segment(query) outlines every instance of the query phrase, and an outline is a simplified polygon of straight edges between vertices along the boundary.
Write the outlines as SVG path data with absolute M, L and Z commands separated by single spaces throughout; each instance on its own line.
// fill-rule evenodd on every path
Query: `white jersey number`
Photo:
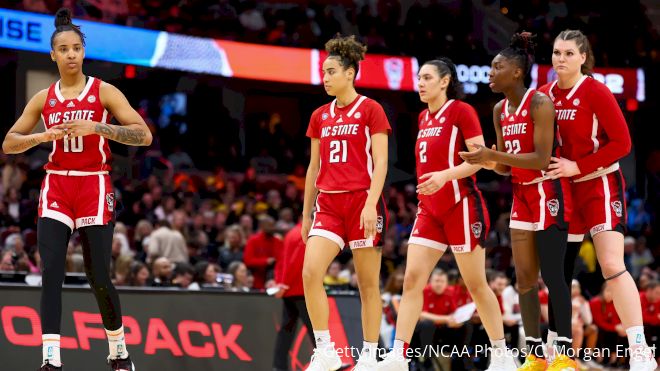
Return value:
M 83 138 L 84 137 L 80 136 L 79 137 L 71 138 L 66 137 L 63 139 L 64 147 L 64 152 L 66 153 L 70 152 L 74 153 L 78 153 L 83 152 Z
M 345 163 L 347 160 L 347 140 L 334 140 L 330 142 L 330 154 L 329 163 Z
M 421 141 L 419 147 L 419 153 L 420 163 L 425 163 L 427 162 L 427 158 L 426 154 L 427 150 L 427 142 L 425 141 Z
M 508 153 L 515 154 L 519 153 L 521 149 L 520 142 L 518 139 L 511 141 L 505 141 L 505 145 L 507 152 Z

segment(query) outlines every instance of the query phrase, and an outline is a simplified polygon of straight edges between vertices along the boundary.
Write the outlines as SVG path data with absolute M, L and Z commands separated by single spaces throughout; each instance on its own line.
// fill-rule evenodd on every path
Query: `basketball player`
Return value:
M 561 157 L 553 157 L 547 174 L 555 178 L 569 178 L 571 182 L 571 191 L 574 202 L 574 211 L 569 229 L 569 241 L 573 242 L 566 264 L 571 273 L 581 240 L 588 231 L 593 240 L 604 278 L 613 292 L 615 307 L 627 333 L 629 343 L 631 371 L 654 370 L 657 365 L 651 350 L 645 340 L 639 294 L 634 281 L 626 270 L 623 259 L 623 242 L 626 218 L 625 184 L 619 166 L 618 160 L 628 154 L 631 148 L 631 140 L 624 117 L 613 95 L 607 87 L 590 76 L 594 63 L 594 56 L 587 37 L 578 30 L 565 30 L 558 35 L 554 42 L 552 61 L 558 79 L 540 89 L 548 94 L 553 101 L 556 109 L 561 141 Z M 551 306 L 558 304 L 551 297 Z M 551 331 L 554 326 L 554 317 L 551 322 Z M 549 337 L 555 337 L 556 333 L 549 333 Z M 570 283 L 570 276 L 565 278 Z
M 464 281 L 476 305 L 493 347 L 489 370 L 515 370 L 516 366 L 512 356 L 507 356 L 500 306 L 495 295 L 488 285 L 485 273 L 485 251 L 482 246 L 489 230 L 489 219 L 484 200 L 476 185 L 475 173 L 481 168 L 461 161 L 459 151 L 464 150 L 467 143 L 477 143 L 483 145 L 484 140 L 477 114 L 471 106 L 457 99 L 462 87 L 458 80 L 455 65 L 447 58 L 428 61 L 420 68 L 418 86 L 421 101 L 429 107 L 420 113 L 418 121 L 419 128 L 416 145 L 416 163 L 418 179 L 419 209 L 409 241 L 403 293 L 398 314 L 394 348 L 378 366 L 377 370 L 408 370 L 409 344 L 422 309 L 423 299 L 423 289 L 437 263 L 448 248 L 452 250 Z M 450 318 L 448 326 L 455 325 Z
M 566 354 L 572 345 L 571 308 L 570 292 L 564 278 L 563 264 L 567 246 L 568 224 L 571 211 L 570 195 L 568 182 L 546 178 L 543 169 L 547 169 L 555 142 L 555 114 L 552 102 L 547 96 L 525 86 L 525 80 L 533 64 L 534 44 L 531 33 L 524 32 L 513 36 L 511 44 L 493 59 L 489 77 L 491 90 L 505 94 L 505 98 L 494 106 L 493 116 L 499 150 L 507 152 L 497 152 L 483 147 L 462 157 L 468 162 L 497 161 L 496 171 L 501 174 L 512 173 L 513 195 L 510 224 L 513 255 L 520 298 L 521 311 L 527 346 L 526 362 L 518 369 L 531 371 L 577 369 L 577 363 Z M 540 307 L 537 284 L 539 268 L 550 295 L 555 301 L 554 309 L 559 331 L 557 346 L 560 354 L 549 366 L 544 358 L 540 326 Z
M 306 135 L 311 138 L 311 154 L 306 179 L 303 213 L 302 235 L 306 245 L 303 269 L 303 282 L 306 303 L 314 331 L 316 346 L 308 370 L 320 371 L 337 370 L 342 363 L 332 343 L 328 327 L 329 305 L 323 285 L 323 278 L 328 266 L 346 244 L 352 249 L 362 306 L 361 312 L 364 342 L 362 351 L 354 370 L 370 370 L 376 365 L 376 354 L 382 311 L 379 284 L 381 253 L 379 248 L 387 221 L 386 209 L 381 194 L 387 172 L 389 123 L 382 107 L 375 101 L 357 93 L 354 84 L 359 68 L 359 62 L 364 59 L 366 48 L 352 37 L 337 37 L 325 43 L 329 55 L 323 64 L 323 84 L 328 95 L 336 97 L 331 103 L 324 105 L 313 112 Z M 316 197 L 315 215 L 312 221 L 312 206 Z
M 79 27 L 71 23 L 71 12 L 67 9 L 59 9 L 55 19 L 55 30 L 51 37 L 51 58 L 57 65 L 61 79 L 47 89 L 38 92 L 28 103 L 23 113 L 6 135 L 3 145 L 4 153 L 21 153 L 41 143 L 52 141 L 53 148 L 45 168 L 47 174 L 42 184 L 38 213 L 38 246 L 43 264 L 41 311 L 43 354 L 41 371 L 62 370 L 62 361 L 60 356 L 61 290 L 64 277 L 67 246 L 72 233 L 76 228 L 81 235 L 86 273 L 99 307 L 109 342 L 108 362 L 113 370 L 135 371 L 125 346 L 119 298 L 110 279 L 109 267 L 113 234 L 114 195 L 109 175 L 111 155 L 107 141 L 112 140 L 129 145 L 150 145 L 152 137 L 142 118 L 130 105 L 122 93 L 115 87 L 83 73 L 82 67 L 85 51 L 85 38 Z M 46 132 L 31 134 L 41 116 L 45 124 Z M 108 125 L 111 115 L 115 116 L 122 126 Z

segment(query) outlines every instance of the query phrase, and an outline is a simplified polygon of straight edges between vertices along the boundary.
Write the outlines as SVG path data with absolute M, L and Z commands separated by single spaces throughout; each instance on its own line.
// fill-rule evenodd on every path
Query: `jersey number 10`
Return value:
M 83 152 L 83 138 L 84 137 L 81 136 L 72 138 L 65 137 L 63 140 L 64 145 L 63 148 L 65 153 L 71 152 L 74 153 L 78 153 Z
M 334 140 L 330 142 L 330 154 L 329 163 L 345 163 L 347 160 L 347 140 Z

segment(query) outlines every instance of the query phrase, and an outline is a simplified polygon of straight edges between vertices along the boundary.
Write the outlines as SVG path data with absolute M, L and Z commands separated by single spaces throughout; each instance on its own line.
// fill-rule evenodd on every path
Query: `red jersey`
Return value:
M 647 297 L 645 292 L 641 292 L 640 297 L 643 319 L 643 323 L 646 325 L 656 326 L 660 326 L 660 300 L 656 300 L 655 302 L 650 302 Z
M 303 296 L 304 294 L 302 279 L 302 272 L 305 250 L 305 244 L 302 239 L 301 232 L 301 223 L 299 223 L 289 231 L 284 238 L 283 247 L 283 251 L 277 257 L 275 273 L 275 281 L 289 286 L 289 289 L 284 293 L 284 297 Z
M 349 105 L 341 108 L 336 106 L 336 99 L 314 111 L 311 117 L 306 136 L 320 140 L 320 166 L 316 184 L 317 189 L 330 192 L 341 191 L 353 191 L 368 190 L 371 185 L 371 179 L 373 171 L 373 163 L 371 151 L 371 135 L 383 132 L 390 134 L 391 128 L 384 111 L 380 104 L 373 100 L 364 96 L 359 96 Z
M 451 292 L 446 290 L 441 294 L 437 294 L 432 290 L 430 285 L 427 285 L 423 291 L 423 311 L 438 315 L 448 315 L 453 313 L 457 307 L 454 298 Z
M 280 257 L 283 249 L 283 242 L 279 237 L 266 235 L 264 232 L 259 232 L 248 239 L 244 251 L 243 259 L 246 267 L 252 271 L 254 278 L 253 288 L 258 289 L 263 289 L 265 285 L 267 272 L 269 267 L 268 260 L 270 257 L 276 258 Z
M 418 121 L 418 131 L 415 151 L 416 155 L 416 166 L 418 178 L 427 173 L 449 169 L 459 165 L 463 162 L 457 152 L 467 150 L 464 140 L 483 135 L 477 114 L 473 107 L 459 100 L 452 100 L 447 101 L 437 112 L 433 113 L 427 109 L 421 112 Z M 447 182 L 439 191 L 432 195 L 418 195 L 420 202 L 425 203 L 434 209 L 440 208 L 447 209 L 456 204 L 467 195 L 472 192 L 478 191 L 476 187 L 476 176 L 472 176 Z
M 503 139 L 507 153 L 515 154 L 522 153 L 531 153 L 535 152 L 534 137 L 534 122 L 531 113 L 531 102 L 536 90 L 534 89 L 528 89 L 514 113 L 509 113 L 509 103 L 508 99 L 504 99 L 502 106 L 502 112 L 500 118 L 500 122 Z M 511 175 L 513 183 L 523 184 L 533 182 L 543 177 L 545 173 L 541 170 L 525 169 L 511 167 Z
M 556 109 L 556 117 L 559 128 L 561 149 L 561 156 L 573 161 L 576 161 L 581 173 L 574 178 L 579 178 L 613 165 L 618 166 L 618 160 L 628 154 L 631 148 L 631 140 L 627 125 L 622 113 L 611 91 L 602 83 L 585 75 L 570 89 L 560 89 L 555 81 L 542 86 L 539 90 L 549 95 L 553 101 Z
M 71 120 L 89 120 L 97 122 L 106 123 L 110 122 L 110 116 L 100 100 L 100 86 L 102 81 L 93 77 L 89 76 L 85 87 L 78 97 L 73 99 L 65 99 L 60 92 L 60 82 L 53 83 L 48 90 L 47 98 L 42 111 L 42 118 L 47 129 Z M 53 142 L 53 149 L 49 156 L 49 161 L 45 166 L 45 170 L 64 170 L 87 171 L 93 172 L 110 170 L 111 154 L 107 141 L 104 137 L 94 134 L 86 136 L 73 138 L 66 137 Z
M 621 323 L 615 308 L 613 302 L 605 303 L 601 296 L 597 296 L 592 298 L 589 303 L 593 318 L 593 321 L 600 329 L 611 332 L 616 332 L 616 325 Z
M 465 286 L 453 285 L 447 290 L 451 289 L 454 299 L 457 308 L 473 301 L 469 292 Z

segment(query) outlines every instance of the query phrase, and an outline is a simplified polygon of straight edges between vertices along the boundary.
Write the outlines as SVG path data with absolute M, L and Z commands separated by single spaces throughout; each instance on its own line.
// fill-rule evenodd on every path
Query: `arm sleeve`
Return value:
M 591 107 L 598 121 L 598 125 L 602 127 L 609 141 L 604 146 L 600 147 L 598 151 L 576 161 L 581 173 L 585 175 L 589 174 L 603 167 L 607 167 L 629 153 L 631 149 L 631 139 L 627 124 L 620 108 L 613 95 L 605 85 L 599 82 L 595 81 L 590 92 L 590 97 Z
M 469 139 L 474 137 L 483 135 L 482 129 L 480 123 L 478 116 L 474 108 L 468 104 L 461 102 L 461 108 L 459 113 L 458 122 L 459 127 L 463 135 L 463 139 Z
M 322 108 L 317 108 L 312 114 L 310 118 L 309 124 L 306 132 L 306 136 L 310 138 L 320 138 L 320 135 L 318 121 L 318 117 Z
M 388 119 L 381 105 L 374 101 L 370 102 L 369 112 L 370 116 L 367 124 L 369 127 L 371 135 L 383 132 L 390 136 L 391 132 L 391 127 L 389 123 Z

